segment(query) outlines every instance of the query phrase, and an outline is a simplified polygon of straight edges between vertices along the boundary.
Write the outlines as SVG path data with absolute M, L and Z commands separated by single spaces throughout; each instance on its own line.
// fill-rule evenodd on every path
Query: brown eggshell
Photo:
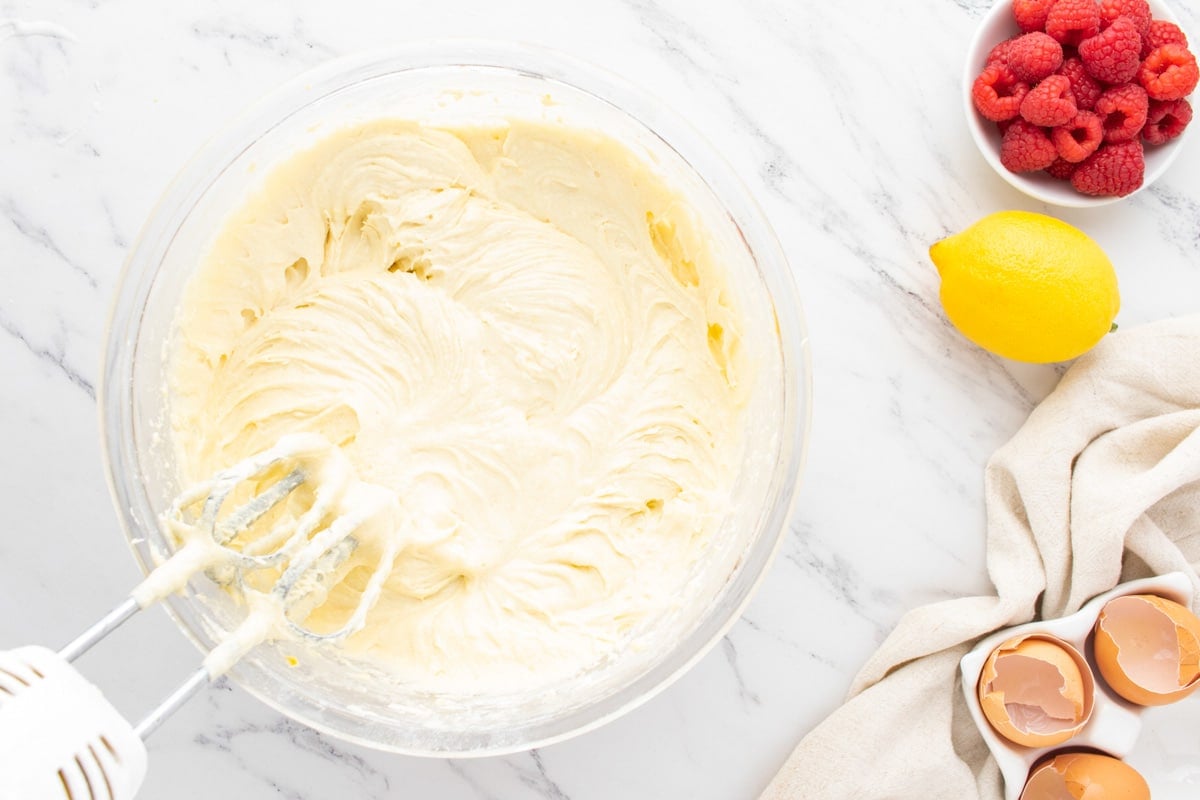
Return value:
M 1095 660 L 1103 678 L 1116 693 L 1130 702 L 1146 706 L 1169 704 L 1189 696 L 1200 684 L 1200 619 L 1184 606 L 1154 595 L 1132 595 L 1114 599 L 1105 604 L 1097 620 L 1093 642 Z M 1175 660 L 1160 657 L 1165 652 L 1177 653 Z
M 1150 800 L 1150 791 L 1146 781 L 1136 770 L 1124 762 L 1106 755 L 1090 753 L 1068 753 L 1058 755 L 1034 768 L 1018 800 Z
M 1063 743 L 1080 731 L 1090 718 L 1094 699 L 1094 683 L 1091 671 L 1083 657 L 1066 642 L 1044 634 L 1032 634 L 1008 640 L 991 652 L 981 671 L 977 692 L 983 714 L 998 734 L 1019 745 L 1030 747 L 1048 747 Z

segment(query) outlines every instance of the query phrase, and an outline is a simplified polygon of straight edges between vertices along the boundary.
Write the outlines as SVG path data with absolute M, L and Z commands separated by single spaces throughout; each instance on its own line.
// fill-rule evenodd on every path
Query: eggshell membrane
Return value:
M 1150 800 L 1150 792 L 1147 782 L 1136 770 L 1124 762 L 1110 756 L 1091 753 L 1068 753 L 1058 755 L 1038 766 L 1033 770 L 1020 796 L 1020 800 Z
M 1067 741 L 1084 727 L 1091 715 L 1094 699 L 1094 681 L 1086 661 L 1072 646 L 1056 638 L 1042 634 L 1033 634 L 1008 640 L 991 652 L 981 671 L 977 691 L 983 715 L 1001 736 L 1019 745 L 1030 747 L 1049 747 Z
M 1183 605 L 1152 595 L 1131 595 L 1109 601 L 1101 611 L 1096 624 L 1093 645 L 1095 661 L 1104 680 L 1120 696 L 1131 702 L 1148 706 L 1168 704 L 1184 698 L 1200 687 L 1200 619 Z

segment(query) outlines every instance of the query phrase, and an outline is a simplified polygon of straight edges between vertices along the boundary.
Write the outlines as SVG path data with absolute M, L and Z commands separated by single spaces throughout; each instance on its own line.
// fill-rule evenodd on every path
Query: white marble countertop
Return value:
M 997 178 L 973 148 L 963 120 L 958 80 L 968 38 L 989 0 L 854 4 L 800 0 L 563 2 L 556 0 L 405 2 L 382 0 L 163 3 L 151 0 L 0 0 L 0 365 L 0 497 L 9 518 L 0 540 L 0 649 L 34 641 L 57 647 L 118 600 L 138 576 L 118 529 L 103 478 L 95 404 L 98 360 L 110 296 L 129 245 L 169 179 L 203 141 L 258 95 L 326 58 L 410 40 L 462 35 L 533 41 L 606 66 L 652 89 L 711 136 L 757 194 L 792 260 L 809 322 L 815 370 L 814 426 L 799 510 L 780 556 L 747 612 L 720 645 L 663 695 L 600 730 L 538 752 L 463 762 L 397 757 L 343 744 L 290 722 L 233 687 L 218 687 L 194 700 L 153 737 L 145 798 L 438 798 L 455 799 L 754 798 L 802 735 L 838 704 L 853 674 L 905 610 L 932 600 L 989 590 L 983 559 L 982 466 L 1058 378 L 1056 368 L 1016 365 L 984 355 L 949 328 L 937 302 L 937 277 L 925 253 L 930 242 L 1001 207 L 1046 210 Z M 1165 180 L 1134 199 L 1098 210 L 1058 213 L 1096 238 L 1119 267 L 1123 326 L 1197 310 L 1200 300 L 1200 144 L 1194 140 Z M 83 667 L 134 717 L 194 668 L 198 654 L 158 609 L 127 626 Z M 1200 8 L 1175 2 L 1187 28 L 1200 32 Z

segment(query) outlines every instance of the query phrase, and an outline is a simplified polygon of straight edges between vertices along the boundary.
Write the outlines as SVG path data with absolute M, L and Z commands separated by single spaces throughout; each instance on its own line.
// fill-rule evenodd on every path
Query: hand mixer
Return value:
M 292 433 L 276 445 L 225 470 L 176 497 L 164 519 L 180 547 L 131 592 L 128 598 L 58 652 L 32 645 L 0 653 L 0 800 L 125 800 L 134 797 L 146 774 L 147 758 L 144 740 L 170 715 L 211 680 L 221 675 L 258 643 L 285 635 L 318 643 L 340 642 L 362 628 L 392 569 L 398 548 L 389 528 L 378 547 L 379 555 L 356 605 L 339 629 L 321 634 L 304 624 L 310 612 L 320 606 L 340 577 L 339 570 L 362 544 L 364 526 L 397 512 L 394 495 L 356 480 L 344 455 L 321 436 Z M 201 667 L 137 724 L 132 726 L 71 663 L 136 613 L 183 587 L 191 576 L 202 570 L 219 583 L 239 587 L 248 609 L 246 619 L 208 654 Z M 304 486 L 311 491 L 311 501 L 302 513 L 268 515 Z M 266 576 L 270 587 L 260 591 L 244 580 L 253 573 Z

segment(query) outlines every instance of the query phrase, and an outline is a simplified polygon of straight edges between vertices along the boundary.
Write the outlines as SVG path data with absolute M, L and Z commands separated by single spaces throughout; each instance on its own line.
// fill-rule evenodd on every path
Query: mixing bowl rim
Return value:
M 483 40 L 438 40 L 334 59 L 306 72 L 264 94 L 202 145 L 167 185 L 130 250 L 117 281 L 107 320 L 97 399 L 106 480 L 128 545 L 144 575 L 154 565 L 142 548 L 148 534 L 141 526 L 132 504 L 139 503 L 154 516 L 138 471 L 132 400 L 136 339 L 151 287 L 172 240 L 198 200 L 247 147 L 303 109 L 347 87 L 395 73 L 434 68 L 495 69 L 562 84 L 624 114 L 674 151 L 706 186 L 735 225 L 766 286 L 773 305 L 782 358 L 781 434 L 771 479 L 774 484 L 751 541 L 717 601 L 734 596 L 723 619 L 677 663 L 670 664 L 724 608 L 716 601 L 667 654 L 612 692 L 568 714 L 527 724 L 525 728 L 551 726 L 554 730 L 517 743 L 458 751 L 398 745 L 339 729 L 301 708 L 292 708 L 232 670 L 229 677 L 258 700 L 287 717 L 336 738 L 380 750 L 418 756 L 463 758 L 502 755 L 540 747 L 588 732 L 640 706 L 671 685 L 714 647 L 742 615 L 781 547 L 794 511 L 807 455 L 812 393 L 811 362 L 805 320 L 792 270 L 765 213 L 723 155 L 689 123 L 643 89 L 602 68 L 552 50 L 524 44 Z M 191 601 L 177 595 L 163 603 L 169 616 L 203 654 L 210 650 L 209 637 L 183 613 Z M 215 174 L 201 167 L 201 159 L 219 154 L 223 164 Z M 702 171 L 689 156 L 701 152 L 710 165 Z M 267 113 L 280 104 L 286 104 L 286 114 Z M 685 153 L 679 146 L 680 137 L 688 139 Z M 611 707 L 589 718 L 596 708 L 606 705 Z

